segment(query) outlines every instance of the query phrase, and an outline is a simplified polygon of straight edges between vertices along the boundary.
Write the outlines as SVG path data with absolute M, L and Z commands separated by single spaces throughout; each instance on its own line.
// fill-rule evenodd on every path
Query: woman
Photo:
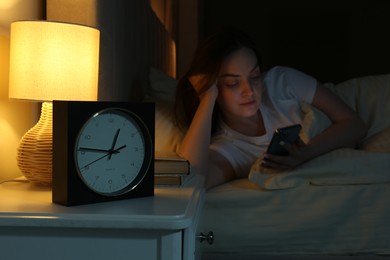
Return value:
M 264 73 L 261 69 L 261 61 L 254 44 L 248 36 L 238 30 L 221 30 L 207 38 L 198 48 L 190 68 L 186 75 L 179 81 L 176 99 L 176 112 L 178 123 L 188 128 L 179 150 L 180 155 L 188 159 L 196 171 L 206 176 L 206 188 L 210 188 L 236 178 L 247 177 L 251 166 L 260 155 L 264 153 L 276 128 L 301 123 L 302 117 L 299 105 L 302 101 L 311 104 L 326 114 L 332 122 L 331 126 L 305 144 L 300 140 L 295 144 L 282 144 L 290 154 L 286 156 L 264 154 L 263 166 L 284 169 L 293 168 L 319 155 L 340 147 L 354 146 L 366 134 L 366 128 L 359 116 L 336 96 L 322 86 L 313 78 L 299 71 L 285 67 L 275 67 Z

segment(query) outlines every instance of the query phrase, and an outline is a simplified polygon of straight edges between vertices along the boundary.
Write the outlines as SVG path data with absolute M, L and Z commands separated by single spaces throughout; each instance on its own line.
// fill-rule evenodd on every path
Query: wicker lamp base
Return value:
M 42 106 L 40 119 L 37 124 L 24 135 L 19 145 L 17 153 L 17 161 L 19 169 L 21 170 L 23 174 L 31 183 L 42 186 L 51 186 L 52 182 L 52 102 L 44 102 Z

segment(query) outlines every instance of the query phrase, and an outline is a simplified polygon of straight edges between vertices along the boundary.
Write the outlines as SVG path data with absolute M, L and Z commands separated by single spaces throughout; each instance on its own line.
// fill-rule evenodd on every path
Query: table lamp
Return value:
M 31 183 L 39 185 L 50 186 L 52 182 L 52 100 L 74 100 L 93 101 L 97 100 L 99 50 L 100 33 L 96 28 L 68 23 L 45 21 L 18 21 L 11 24 L 10 55 L 9 98 L 43 102 L 39 122 L 22 137 L 17 152 L 17 164 L 22 173 Z

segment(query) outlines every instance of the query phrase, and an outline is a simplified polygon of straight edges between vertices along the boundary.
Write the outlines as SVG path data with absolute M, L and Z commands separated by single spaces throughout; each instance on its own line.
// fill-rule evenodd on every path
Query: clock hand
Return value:
M 112 151 L 113 154 L 121 153 L 119 151 L 128 146 L 126 145 L 124 145 Z
M 82 169 L 86 168 L 92 164 L 108 156 L 110 154 L 108 153 L 91 162 L 81 168 Z
M 112 155 L 112 151 L 114 151 L 115 145 L 117 141 L 119 135 L 120 129 L 121 128 L 117 129 L 116 133 L 113 140 L 112 145 L 109 151 L 110 151 L 109 155 L 108 156 L 108 160 L 110 160 Z
M 108 151 L 108 153 L 100 157 L 93 161 L 82 167 L 82 169 L 86 168 L 92 164 L 110 155 L 119 153 L 121 152 L 119 151 L 126 147 L 126 145 L 124 145 L 120 147 L 119 148 L 112 151 Z M 98 148 L 97 150 L 99 150 Z
M 77 150 L 80 151 L 85 151 L 98 152 L 105 153 L 109 153 L 109 150 L 100 149 L 90 148 L 85 147 L 81 147 Z

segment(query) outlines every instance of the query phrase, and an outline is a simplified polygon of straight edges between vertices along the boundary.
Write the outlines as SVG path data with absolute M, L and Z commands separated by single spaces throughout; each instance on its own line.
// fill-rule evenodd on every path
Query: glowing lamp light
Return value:
M 29 181 L 34 184 L 50 186 L 52 181 L 52 100 L 76 100 L 97 101 L 98 74 L 100 32 L 96 29 L 86 26 L 66 23 L 45 21 L 18 21 L 11 24 L 9 92 L 9 98 L 36 101 L 43 101 L 40 119 L 37 124 L 24 135 L 18 147 L 17 158 L 18 167 Z

